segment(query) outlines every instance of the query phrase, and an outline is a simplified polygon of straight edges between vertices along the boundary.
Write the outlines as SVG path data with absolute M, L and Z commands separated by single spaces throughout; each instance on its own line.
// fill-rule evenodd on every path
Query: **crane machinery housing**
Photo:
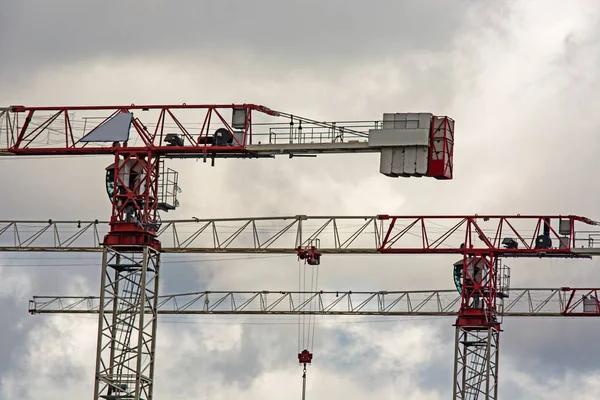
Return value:
M 280 155 L 292 157 L 332 153 L 380 152 L 379 172 L 390 177 L 429 177 L 449 181 L 453 176 L 454 120 L 429 113 L 385 113 L 382 120 L 321 122 L 251 104 L 211 105 L 184 105 L 159 105 L 40 107 L 12 106 L 0 111 L 0 140 L 6 147 L 0 151 L 0 156 L 111 155 L 114 159 L 105 172 L 106 192 L 113 206 L 109 222 L 77 221 L 79 232 L 66 238 L 58 235 L 61 223 L 49 220 L 32 236 L 22 241 L 16 231 L 23 221 L 3 221 L 0 227 L 0 241 L 4 233 L 12 233 L 13 243 L 0 243 L 0 251 L 102 251 L 101 289 L 96 309 L 99 318 L 95 374 L 94 399 L 153 399 L 157 317 L 160 311 L 159 295 L 160 255 L 167 252 L 257 252 L 294 253 L 309 263 L 318 264 L 323 254 L 455 254 L 461 258 L 452 268 L 461 304 L 456 313 L 456 330 L 454 399 L 497 398 L 498 345 L 502 311 L 497 302 L 504 294 L 500 259 L 511 257 L 553 257 L 586 258 L 600 254 L 585 238 L 587 228 L 598 224 L 587 218 L 575 216 L 422 216 L 312 217 L 306 216 L 215 220 L 163 221 L 159 214 L 178 208 L 178 174 L 164 164 L 166 158 L 201 158 L 214 164 L 216 158 L 270 158 Z M 362 219 L 361 228 L 342 240 L 336 227 L 339 220 Z M 172 243 L 167 244 L 165 233 L 183 224 L 194 224 L 199 227 L 186 239 L 174 234 Z M 256 227 L 260 221 L 282 222 L 282 229 L 275 235 L 264 238 Z M 442 235 L 430 234 L 428 223 L 447 223 L 452 226 Z M 217 235 L 220 223 L 239 224 L 233 235 Z M 322 222 L 314 232 L 304 232 L 307 221 Z M 293 231 L 295 235 L 293 242 L 276 248 L 277 241 L 288 239 Z M 92 243 L 80 244 L 86 233 L 95 233 Z M 204 234 L 213 239 L 212 244 L 197 244 Z M 100 240 L 99 225 L 108 227 Z M 50 242 L 43 239 L 49 231 L 54 235 Z M 31 312 L 41 310 L 35 299 Z M 586 294 L 593 302 L 595 293 L 590 289 Z M 482 226 L 492 224 L 491 234 Z M 582 311 L 585 316 L 596 314 Z

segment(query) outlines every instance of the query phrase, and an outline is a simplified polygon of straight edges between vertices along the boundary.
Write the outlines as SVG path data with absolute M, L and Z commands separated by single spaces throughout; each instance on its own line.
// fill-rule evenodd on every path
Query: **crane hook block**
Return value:
M 320 265 L 320 259 L 321 255 L 317 250 L 315 246 L 312 246 L 308 248 L 304 249 L 300 246 L 298 248 L 298 256 L 300 260 L 306 260 L 306 262 L 310 265 Z
M 298 359 L 300 364 L 310 364 L 312 360 L 313 355 L 309 351 L 305 349 L 300 353 L 298 355 Z

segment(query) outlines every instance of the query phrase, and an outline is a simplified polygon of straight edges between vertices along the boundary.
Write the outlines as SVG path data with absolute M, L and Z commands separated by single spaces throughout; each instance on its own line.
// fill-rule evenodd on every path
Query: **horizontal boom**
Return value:
M 587 257 L 600 255 L 600 232 L 595 221 L 580 216 L 528 216 L 524 215 L 504 216 L 493 215 L 469 216 L 301 216 L 284 217 L 164 220 L 157 233 L 164 253 L 268 253 L 297 254 L 299 248 L 315 246 L 321 254 L 461 254 L 492 253 L 499 257 Z M 107 221 L 50 221 L 0 221 L 0 251 L 64 251 L 87 252 L 101 251 L 101 242 L 109 227 Z
M 391 177 L 433 177 L 437 179 L 452 179 L 454 136 L 454 122 L 451 118 L 434 116 L 430 113 L 385 113 L 382 120 L 322 122 L 274 110 L 256 104 L 219 104 L 207 105 L 186 103 L 178 105 L 145 105 L 41 107 L 12 106 L 0 110 L 0 155 L 35 156 L 112 154 L 118 151 L 133 154 L 150 151 L 156 156 L 174 158 L 257 158 L 281 155 L 296 156 L 330 153 L 381 153 L 380 172 Z
M 390 291 L 368 292 L 338 291 L 303 292 L 271 291 L 210 291 L 165 295 L 159 297 L 158 314 L 175 314 L 251 315 L 258 314 L 283 315 L 313 314 L 322 315 L 440 316 L 456 316 L 461 303 L 461 296 L 454 290 L 439 290 L 435 291 Z M 519 317 L 527 316 L 554 317 L 563 316 L 600 317 L 599 289 L 577 288 L 518 288 L 510 290 L 500 309 L 500 314 L 504 316 Z M 34 296 L 29 305 L 29 311 L 33 314 L 97 314 L 99 309 L 99 298 L 92 296 Z M 110 298 L 104 309 L 113 310 Z

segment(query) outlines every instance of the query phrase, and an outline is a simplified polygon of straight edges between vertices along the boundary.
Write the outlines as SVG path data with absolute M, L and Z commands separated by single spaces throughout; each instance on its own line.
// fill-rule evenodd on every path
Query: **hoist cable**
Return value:
M 319 272 L 319 262 L 318 258 L 314 259 L 312 253 L 309 261 L 305 259 L 302 262 L 299 257 L 299 275 L 298 279 L 299 291 L 299 299 L 301 307 L 308 311 L 308 319 L 305 313 L 300 315 L 298 338 L 299 350 L 298 357 L 303 366 L 302 400 L 306 399 L 306 386 L 307 364 L 310 364 L 315 340 L 316 322 L 316 315 L 314 314 L 319 308 L 319 296 L 315 294 L 318 288 Z M 310 277 L 307 276 L 307 268 L 310 268 Z M 307 277 L 308 281 L 309 289 L 307 292 Z M 302 328 L 302 333 L 299 332 Z
M 305 349 L 312 352 L 314 346 L 314 342 L 316 321 L 316 317 L 313 313 L 318 310 L 318 296 L 312 295 L 307 299 L 306 297 L 306 293 L 316 293 L 318 286 L 318 282 L 319 272 L 318 265 L 313 266 L 304 261 L 304 268 L 300 267 L 301 271 L 301 276 L 300 280 L 303 282 L 301 291 L 303 296 L 302 300 L 303 308 L 308 309 L 308 315 L 302 314 L 303 318 L 302 325 L 302 336 L 301 334 L 302 346 L 306 347 L 300 350 Z M 311 268 L 310 273 L 310 277 L 307 276 L 307 268 Z M 307 288 L 307 277 L 309 282 L 309 288 Z
M 306 263 L 304 262 L 303 274 L 303 305 L 306 301 Z M 302 339 L 303 347 L 306 343 L 306 328 L 305 330 L 306 323 L 306 319 L 307 321 L 306 315 L 303 314 L 302 335 Z
M 313 321 L 312 326 L 312 345 L 310 349 L 311 353 L 314 347 L 315 337 L 316 318 L 316 314 L 313 314 L 312 317 Z M 320 265 L 316 265 L 315 268 L 316 269 L 315 278 L 314 292 L 318 291 L 319 266 Z M 316 305 L 315 307 L 315 311 L 317 311 L 319 304 L 318 306 L 318 301 L 319 297 L 315 295 L 315 301 Z M 313 271 L 314 273 L 314 268 Z
M 314 275 L 314 269 L 308 267 L 305 263 L 305 270 L 307 267 L 310 274 L 309 281 L 309 293 L 311 293 L 309 299 L 308 310 L 306 330 L 306 341 L 305 346 L 308 351 L 313 352 L 310 346 L 311 338 L 310 331 L 311 333 L 311 326 L 312 318 L 311 313 L 312 311 L 314 296 L 311 294 L 315 292 L 313 291 Z
M 301 296 L 302 290 L 301 284 L 302 280 L 302 265 L 300 259 L 298 259 L 298 289 L 299 295 L 298 300 L 299 304 L 298 305 L 302 304 L 302 300 Z M 301 344 L 302 320 L 303 316 L 301 313 L 298 317 L 298 353 L 300 353 L 302 349 L 301 348 Z

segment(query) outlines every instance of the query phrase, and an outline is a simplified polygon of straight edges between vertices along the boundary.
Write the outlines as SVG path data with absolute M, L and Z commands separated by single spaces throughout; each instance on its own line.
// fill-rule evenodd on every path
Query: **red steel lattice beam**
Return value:
M 588 218 L 577 216 L 546 216 L 526 215 L 504 216 L 499 215 L 449 216 L 425 216 L 417 217 L 380 215 L 379 219 L 388 222 L 379 251 L 385 253 L 405 254 L 409 253 L 486 254 L 507 257 L 531 256 L 544 257 L 570 257 L 582 253 L 577 247 L 575 224 L 580 223 L 590 226 L 598 225 L 598 223 Z M 406 245 L 408 241 L 414 242 L 416 237 L 419 243 L 418 247 Z M 590 247 L 588 243 L 579 243 L 581 248 Z M 442 226 L 441 234 L 433 234 L 432 230 L 439 230 Z M 459 244 L 451 239 L 463 238 Z
M 123 146 L 131 153 L 151 150 L 158 156 L 172 155 L 185 156 L 208 154 L 247 156 L 254 152 L 246 146 L 299 143 L 327 143 L 338 142 L 343 145 L 350 140 L 360 139 L 365 143 L 357 150 L 374 152 L 380 149 L 366 147 L 367 130 L 378 127 L 379 121 L 343 121 L 339 123 L 322 122 L 277 111 L 261 105 L 251 104 L 185 104 L 171 105 L 136 105 L 41 107 L 11 106 L 3 111 L 4 117 L 10 119 L 10 126 L 2 134 L 1 142 L 7 145 L 0 153 L 18 155 L 90 155 L 111 154 Z M 120 113 L 132 113 L 132 135 L 127 143 L 121 145 L 81 142 L 80 138 Z M 210 143 L 210 137 L 217 128 L 223 128 L 233 134 L 230 142 L 226 145 Z M 243 111 L 242 125 L 235 127 L 226 112 L 232 112 Z M 180 143 L 165 144 L 166 134 L 176 134 L 182 139 Z M 278 153 L 272 150 L 270 154 Z

